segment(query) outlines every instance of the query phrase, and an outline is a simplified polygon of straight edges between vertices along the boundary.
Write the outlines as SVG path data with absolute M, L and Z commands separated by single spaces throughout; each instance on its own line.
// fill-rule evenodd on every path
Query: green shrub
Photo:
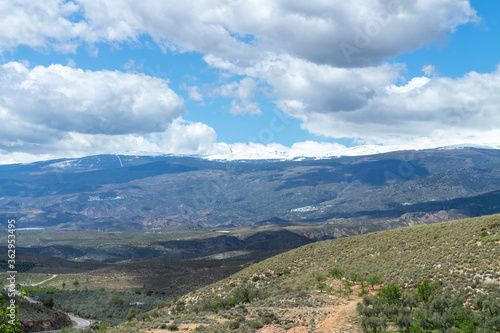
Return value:
M 370 275 L 366 280 L 372 287 L 373 291 L 374 290 L 374 286 L 380 284 L 380 279 L 378 275 Z
M 175 324 L 170 324 L 172 325 L 168 325 L 166 328 L 170 331 L 179 331 L 179 329 L 177 325 Z
M 239 328 L 240 327 L 240 323 L 237 321 L 231 321 L 230 323 L 229 321 L 229 325 L 228 323 L 230 329 L 233 330 L 235 330 Z
M 130 309 L 128 315 L 127 313 L 126 319 L 127 321 L 131 321 L 136 315 L 136 313 L 134 309 Z
M 257 296 L 258 292 L 252 284 L 248 283 L 242 283 L 234 289 L 232 293 L 232 297 L 234 301 L 234 305 L 242 303 L 249 303 L 253 301 Z
M 171 303 L 162 302 L 160 303 L 159 303 L 157 307 L 158 309 L 162 309 L 169 306 L 170 304 Z
M 417 288 L 416 290 L 419 300 L 424 302 L 425 303 L 429 302 L 430 299 L 433 294 L 437 289 L 437 286 L 432 282 L 427 279 L 425 279 L 417 284 Z
M 48 308 L 52 309 L 54 305 L 54 301 L 52 297 L 50 297 L 46 298 L 43 302 L 43 305 Z
M 377 296 L 387 303 L 391 304 L 395 304 L 399 302 L 401 298 L 402 294 L 401 289 L 398 285 L 394 283 L 390 283 L 389 285 L 381 287 L 378 292 Z
M 331 270 L 330 269 L 329 273 L 331 276 L 337 279 L 339 279 L 344 276 L 344 271 L 343 271 L 338 268 L 335 268 Z
M 353 283 L 360 282 L 362 279 L 360 274 L 353 272 L 354 273 L 350 273 L 349 276 L 350 279 Z
M 124 305 L 124 301 L 122 297 L 118 295 L 114 295 L 109 299 L 108 304 L 111 305 L 117 305 L 122 306 Z
M 260 321 L 256 320 L 251 320 L 246 322 L 246 325 L 252 329 L 257 330 L 263 327 L 263 326 Z

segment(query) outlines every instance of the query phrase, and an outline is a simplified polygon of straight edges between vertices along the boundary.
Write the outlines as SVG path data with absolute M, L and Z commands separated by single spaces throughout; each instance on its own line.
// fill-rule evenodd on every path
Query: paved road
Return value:
M 90 321 L 85 319 L 73 316 L 74 315 L 67 314 L 71 320 L 77 324 L 73 328 L 79 329 L 89 327 L 91 323 Z M 35 300 L 30 297 L 24 295 L 23 300 L 27 301 L 30 303 L 42 303 L 40 302 Z M 35 332 L 33 333 L 53 333 L 60 332 L 60 330 L 51 330 L 53 331 L 49 331 Z M 15 291 L 16 295 L 19 296 L 21 292 Z
M 88 320 L 73 316 L 73 315 L 68 314 L 71 320 L 77 323 L 77 325 L 72 328 L 85 328 L 90 326 L 91 322 Z
M 75 329 L 79 329 L 89 327 L 90 325 L 91 324 L 89 320 L 88 320 L 73 316 L 74 315 L 67 314 L 72 321 L 77 323 L 76 324 L 76 325 L 72 327 Z M 54 333 L 61 332 L 61 330 L 50 330 L 52 331 L 48 331 L 32 332 L 35 333 Z

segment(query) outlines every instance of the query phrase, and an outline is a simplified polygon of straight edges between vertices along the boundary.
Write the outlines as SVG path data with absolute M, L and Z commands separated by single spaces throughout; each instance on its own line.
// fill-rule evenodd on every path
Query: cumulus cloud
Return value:
M 167 152 L 198 152 L 204 144 L 214 141 L 215 131 L 204 124 L 183 122 L 179 116 L 185 112 L 182 99 L 169 88 L 166 80 L 140 75 L 106 71 L 85 71 L 61 65 L 38 66 L 31 69 L 20 63 L 12 62 L 0 66 L 0 149 L 7 153 L 23 152 L 34 154 L 50 154 L 59 149 L 63 152 L 80 151 L 93 152 L 134 149 L 145 149 L 153 144 L 158 151 Z M 154 134 L 155 140 L 150 142 L 143 137 Z
M 340 68 L 327 65 L 320 65 L 290 56 L 277 56 L 273 55 L 249 67 L 240 67 L 234 64 L 227 67 L 235 74 L 253 77 L 252 82 L 260 80 L 271 87 L 276 98 L 276 103 L 280 109 L 297 118 L 305 120 L 305 116 L 310 112 L 325 113 L 356 110 L 366 105 L 377 92 L 401 78 L 401 72 L 404 66 L 397 64 L 391 65 L 387 64 L 373 67 L 349 68 Z M 234 82 L 221 88 L 221 95 L 231 96 L 237 85 Z M 210 66 L 217 67 L 221 65 L 222 59 L 208 56 L 204 58 Z M 251 79 L 246 78 L 241 82 Z
M 18 0 L 16 1 L 0 1 L 0 13 L 2 13 L 2 18 L 0 21 L 0 52 L 14 48 L 20 45 L 31 47 L 37 49 L 42 49 L 53 48 L 62 52 L 74 52 L 80 43 L 81 38 L 86 34 L 89 28 L 88 24 L 84 21 L 75 22 L 70 19 L 72 15 L 76 15 L 80 10 L 80 6 L 72 1 L 52 0 Z
M 272 88 L 277 107 L 288 114 L 301 120 L 303 129 L 318 135 L 335 138 L 351 138 L 360 144 L 411 145 L 415 148 L 429 148 L 462 143 L 491 145 L 498 141 L 500 119 L 496 111 L 500 101 L 500 70 L 483 74 L 472 72 L 460 78 L 453 79 L 444 77 L 415 77 L 403 84 L 405 67 L 401 64 L 385 64 L 377 66 L 354 68 L 343 68 L 317 64 L 290 56 L 277 56 L 273 55 L 250 66 L 242 66 L 214 56 L 206 56 L 205 59 L 212 67 L 221 68 L 237 75 L 245 75 L 261 81 Z M 435 68 L 428 67 L 429 72 Z
M 329 2 L 317 0 L 307 2 L 286 0 L 232 1 L 199 1 L 195 0 L 139 3 L 132 0 L 112 0 L 107 1 L 83 0 L 79 1 L 90 28 L 82 36 L 88 42 L 104 40 L 121 42 L 137 39 L 140 34 L 149 34 L 161 45 L 167 49 L 180 50 L 191 50 L 212 54 L 241 62 L 251 62 L 262 52 L 285 53 L 316 63 L 344 66 L 373 65 L 407 51 L 420 48 L 424 44 L 433 41 L 462 24 L 477 20 L 476 14 L 467 0 L 403 1 L 381 0 L 341 2 L 337 1 Z
M 20 63 L 12 62 L 0 66 L 0 105 L 3 109 L 2 115 L 7 119 L 22 121 L 23 126 L 43 126 L 48 131 L 66 132 L 116 134 L 160 132 L 166 129 L 172 121 L 184 112 L 183 100 L 171 90 L 165 80 L 146 76 L 107 71 L 88 71 L 60 65 L 40 66 L 30 69 Z M 16 132 L 23 133 L 24 129 L 20 128 Z
M 385 60 L 444 38 L 459 26 L 479 19 L 467 0 L 378 0 L 345 2 L 313 0 L 306 3 L 294 0 L 256 1 L 148 1 L 139 3 L 133 0 L 19 0 L 0 2 L 0 12 L 5 13 L 0 23 L 0 52 L 24 45 L 37 49 L 52 48 L 60 52 L 74 52 L 82 43 L 96 52 L 98 43 L 138 43 L 142 35 L 149 35 L 164 51 L 177 52 L 194 51 L 203 53 L 206 63 L 227 75 L 233 82 L 221 84 L 217 91 L 219 95 L 232 100 L 230 112 L 235 115 L 263 113 L 254 95 L 259 87 L 265 87 L 279 109 L 303 122 L 302 127 L 312 133 L 335 138 L 352 137 L 359 142 L 391 145 L 411 142 L 420 147 L 447 144 L 465 140 L 476 142 L 498 138 L 498 117 L 494 111 L 499 102 L 499 71 L 488 74 L 471 73 L 458 79 L 435 77 L 435 66 L 427 65 L 421 69 L 427 77 L 415 77 L 404 83 L 404 64 L 385 64 Z M 168 86 L 167 81 L 142 75 L 103 71 L 93 72 L 57 65 L 29 69 L 27 65 L 12 63 L 0 67 L 0 119 L 4 125 L 0 134 L 0 149 L 13 153 L 22 147 L 69 143 L 102 151 L 97 145 L 109 140 L 118 148 L 127 145 L 165 151 L 213 152 L 222 147 L 215 145 L 215 131 L 204 124 L 183 122 L 179 117 L 184 111 L 182 100 Z M 203 101 L 199 89 L 186 86 L 191 100 Z M 124 66 L 133 73 L 136 64 L 132 60 Z M 305 144 L 294 149 L 316 149 L 314 145 Z M 274 149 L 268 145 L 255 148 L 260 151 Z
M 143 136 L 131 134 L 114 135 L 104 134 L 91 134 L 72 132 L 65 133 L 59 137 L 52 137 L 44 144 L 20 141 L 10 147 L 1 146 L 0 151 L 0 164 L 22 163 L 59 158 L 66 158 L 79 157 L 98 154 L 144 154 L 148 155 L 163 154 L 196 154 L 205 155 L 213 152 L 216 142 L 216 133 L 212 128 L 202 123 L 185 121 L 181 118 L 177 118 L 162 132 Z
M 268 52 L 289 54 L 316 63 L 344 66 L 374 65 L 389 57 L 393 57 L 406 51 L 420 48 L 424 44 L 433 41 L 459 25 L 479 19 L 467 0 L 414 0 L 410 1 L 380 0 L 340 2 L 280 0 L 272 1 L 200 1 L 196 0 L 155 2 L 149 1 L 139 3 L 133 0 L 83 0 L 66 2 L 61 0 L 19 0 L 1 2 L 0 12 L 7 13 L 0 26 L 0 50 L 22 45 L 33 47 L 54 47 L 71 53 L 81 41 L 93 45 L 99 42 L 136 43 L 142 34 L 150 35 L 164 50 L 203 52 L 241 62 L 251 63 L 260 54 Z
M 184 83 L 181 87 L 182 89 L 187 90 L 188 94 L 190 100 L 201 102 L 203 103 L 203 95 L 202 95 L 198 86 L 188 86 L 185 84 Z
M 381 144 L 412 143 L 417 147 L 433 147 L 463 142 L 483 144 L 498 141 L 500 118 L 497 107 L 500 103 L 500 69 L 492 73 L 486 74 L 471 72 L 464 76 L 456 79 L 438 77 L 430 78 L 415 78 L 403 86 L 390 85 L 384 90 L 380 90 L 362 107 L 352 112 L 332 112 L 328 113 L 310 112 L 303 114 L 305 128 L 314 133 L 334 137 L 359 137 L 361 141 Z
M 434 65 L 430 64 L 426 65 L 425 64 L 422 68 L 422 72 L 427 76 L 434 76 L 436 74 L 436 70 Z
M 252 78 L 246 77 L 238 82 L 234 81 L 230 83 L 221 86 L 218 90 L 218 92 L 221 96 L 229 98 L 233 98 L 230 111 L 234 115 L 240 115 L 244 114 L 257 115 L 263 114 L 257 102 L 254 101 L 255 95 L 255 91 L 257 88 L 258 82 Z

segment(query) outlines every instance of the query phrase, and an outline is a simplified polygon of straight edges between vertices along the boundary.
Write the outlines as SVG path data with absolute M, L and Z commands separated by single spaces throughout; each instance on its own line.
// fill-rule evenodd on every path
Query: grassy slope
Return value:
M 461 285 L 476 275 L 482 279 L 494 278 L 497 282 L 500 277 L 500 233 L 500 214 L 491 216 L 397 229 L 315 243 L 290 251 L 254 265 L 232 277 L 232 279 L 243 279 L 269 271 L 279 272 L 289 268 L 292 272 L 289 281 L 295 284 L 313 281 L 315 275 L 319 274 L 326 275 L 331 268 L 338 267 L 347 272 L 356 272 L 362 274 L 377 274 L 386 282 L 392 281 L 411 284 L 420 279 L 430 277 L 444 277 Z
M 341 268 L 348 273 L 355 272 L 365 275 L 378 274 L 385 283 L 392 281 L 411 286 L 423 278 L 443 279 L 445 288 L 458 289 L 479 290 L 484 287 L 484 283 L 500 283 L 500 214 L 484 217 L 411 227 L 313 243 L 268 259 L 247 268 L 224 280 L 186 295 L 183 299 L 187 304 L 185 314 L 174 316 L 171 309 L 155 310 L 152 317 L 169 320 L 200 322 L 201 317 L 189 312 L 191 303 L 195 303 L 201 299 L 211 299 L 229 294 L 240 282 L 247 280 L 254 284 L 261 292 L 261 300 L 252 303 L 251 307 L 275 307 L 288 308 L 296 306 L 317 306 L 322 304 L 314 300 L 315 276 L 320 275 L 326 276 L 329 270 L 335 267 Z M 291 274 L 279 274 L 287 271 L 291 270 Z

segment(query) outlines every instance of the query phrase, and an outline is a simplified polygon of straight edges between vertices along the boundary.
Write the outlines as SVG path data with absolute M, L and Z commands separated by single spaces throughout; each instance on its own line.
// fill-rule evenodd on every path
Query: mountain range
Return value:
M 364 156 L 348 156 L 325 159 L 273 160 L 212 160 L 195 157 L 104 155 L 0 166 L 0 214 L 4 219 L 16 217 L 20 228 L 41 228 L 111 230 L 137 229 L 142 230 L 189 223 L 194 227 L 226 227 L 295 221 L 313 222 L 334 219 L 356 219 L 395 218 L 401 221 L 418 220 L 423 223 L 465 217 L 471 217 L 500 212 L 500 150 L 475 148 L 450 149 L 400 151 Z

